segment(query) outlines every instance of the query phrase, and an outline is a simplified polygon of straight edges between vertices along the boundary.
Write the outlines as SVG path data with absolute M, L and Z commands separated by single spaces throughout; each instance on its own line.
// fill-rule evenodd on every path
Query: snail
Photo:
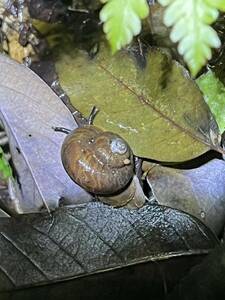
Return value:
M 111 205 L 115 207 L 124 206 L 134 198 L 136 191 L 135 187 L 137 180 L 134 180 L 134 159 L 132 151 L 127 142 L 118 134 L 103 130 L 92 124 L 94 118 L 98 110 L 94 107 L 88 119 L 75 119 L 78 125 L 76 129 L 71 131 L 67 129 L 59 127 L 53 128 L 57 131 L 60 131 L 68 134 L 63 142 L 61 150 L 61 156 L 63 165 L 66 171 L 72 180 L 89 192 L 97 196 L 103 202 Z M 139 207 L 138 201 L 135 200 L 134 207 Z

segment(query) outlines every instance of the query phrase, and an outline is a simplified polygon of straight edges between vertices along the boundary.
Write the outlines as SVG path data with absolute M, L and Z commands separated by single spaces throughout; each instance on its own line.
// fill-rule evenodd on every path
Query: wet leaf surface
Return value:
M 19 180 L 22 190 L 22 201 L 18 204 L 17 213 L 39 211 L 45 204 L 51 208 L 57 207 L 60 199 L 65 198 L 69 203 L 74 202 L 81 202 L 90 200 L 90 196 L 70 179 L 63 168 L 60 155 L 61 145 L 66 135 L 54 131 L 52 126 L 62 126 L 68 128 L 75 128 L 75 123 L 71 114 L 62 102 L 42 80 L 29 69 L 12 61 L 5 56 L 0 55 L 0 108 L 1 118 L 3 122 L 7 133 L 9 137 L 10 149 Z
M 1 219 L 0 226 L 0 291 L 4 291 L 66 280 L 99 272 L 107 271 L 149 261 L 159 261 L 184 256 L 193 256 L 207 253 L 218 244 L 217 239 L 205 226 L 196 219 L 176 210 L 156 205 L 147 205 L 138 210 L 115 209 L 100 203 L 90 203 L 71 208 L 62 208 L 52 213 L 52 217 L 47 214 L 31 214 L 8 219 Z
M 58 50 L 56 54 L 57 61 L 56 66 L 62 86 L 69 95 L 74 105 L 87 116 L 94 104 L 101 110 L 96 118 L 95 124 L 121 135 L 129 142 L 136 155 L 162 161 L 184 161 L 200 155 L 211 148 L 215 148 L 220 151 L 218 144 L 219 136 L 217 125 L 199 90 L 183 67 L 169 58 L 166 54 L 157 49 L 149 50 L 146 56 L 146 68 L 140 68 L 135 60 L 132 49 L 111 56 L 109 49 L 102 45 L 98 55 L 92 60 L 83 52 L 71 46 L 62 52 Z
M 221 233 L 224 225 L 225 215 L 225 164 L 224 160 L 214 159 L 200 167 L 193 169 L 184 170 L 165 167 L 159 165 L 153 164 L 151 169 L 149 170 L 147 178 L 149 184 L 159 204 L 170 206 L 186 212 L 197 217 L 208 226 L 217 234 Z

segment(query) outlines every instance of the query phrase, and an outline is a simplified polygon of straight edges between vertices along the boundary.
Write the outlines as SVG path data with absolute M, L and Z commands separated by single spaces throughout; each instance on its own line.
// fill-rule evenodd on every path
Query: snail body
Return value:
M 63 165 L 69 176 L 79 185 L 90 192 L 99 195 L 110 195 L 121 192 L 132 180 L 134 173 L 134 167 L 132 150 L 124 139 L 117 134 L 103 130 L 93 125 L 85 125 L 70 132 L 65 139 L 63 143 L 61 153 Z

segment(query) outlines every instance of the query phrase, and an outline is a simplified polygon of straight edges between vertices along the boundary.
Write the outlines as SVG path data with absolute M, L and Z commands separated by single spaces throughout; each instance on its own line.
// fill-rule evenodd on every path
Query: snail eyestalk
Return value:
M 94 119 L 99 111 L 97 107 L 94 106 L 92 109 L 90 114 L 87 120 L 88 120 L 88 125 L 92 125 L 94 120 Z
M 67 134 L 68 134 L 72 131 L 71 130 L 63 127 L 54 127 L 53 125 L 52 129 L 57 132 L 61 132 Z
M 78 127 L 81 128 L 87 125 L 92 125 L 95 117 L 99 110 L 94 106 L 91 111 L 89 116 L 87 118 L 83 117 L 83 116 L 79 111 L 75 111 L 73 114 L 73 116 L 76 122 Z

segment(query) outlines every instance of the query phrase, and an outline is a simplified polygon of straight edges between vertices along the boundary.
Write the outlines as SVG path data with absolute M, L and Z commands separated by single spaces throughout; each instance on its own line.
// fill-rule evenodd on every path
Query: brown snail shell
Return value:
M 125 188 L 131 180 L 134 174 L 133 154 L 129 146 L 125 140 L 118 135 L 111 132 L 104 131 L 97 127 L 92 125 L 86 125 L 72 131 L 65 139 L 61 149 L 62 162 L 66 171 L 73 180 L 88 191 L 95 194 L 104 195 L 117 193 Z

